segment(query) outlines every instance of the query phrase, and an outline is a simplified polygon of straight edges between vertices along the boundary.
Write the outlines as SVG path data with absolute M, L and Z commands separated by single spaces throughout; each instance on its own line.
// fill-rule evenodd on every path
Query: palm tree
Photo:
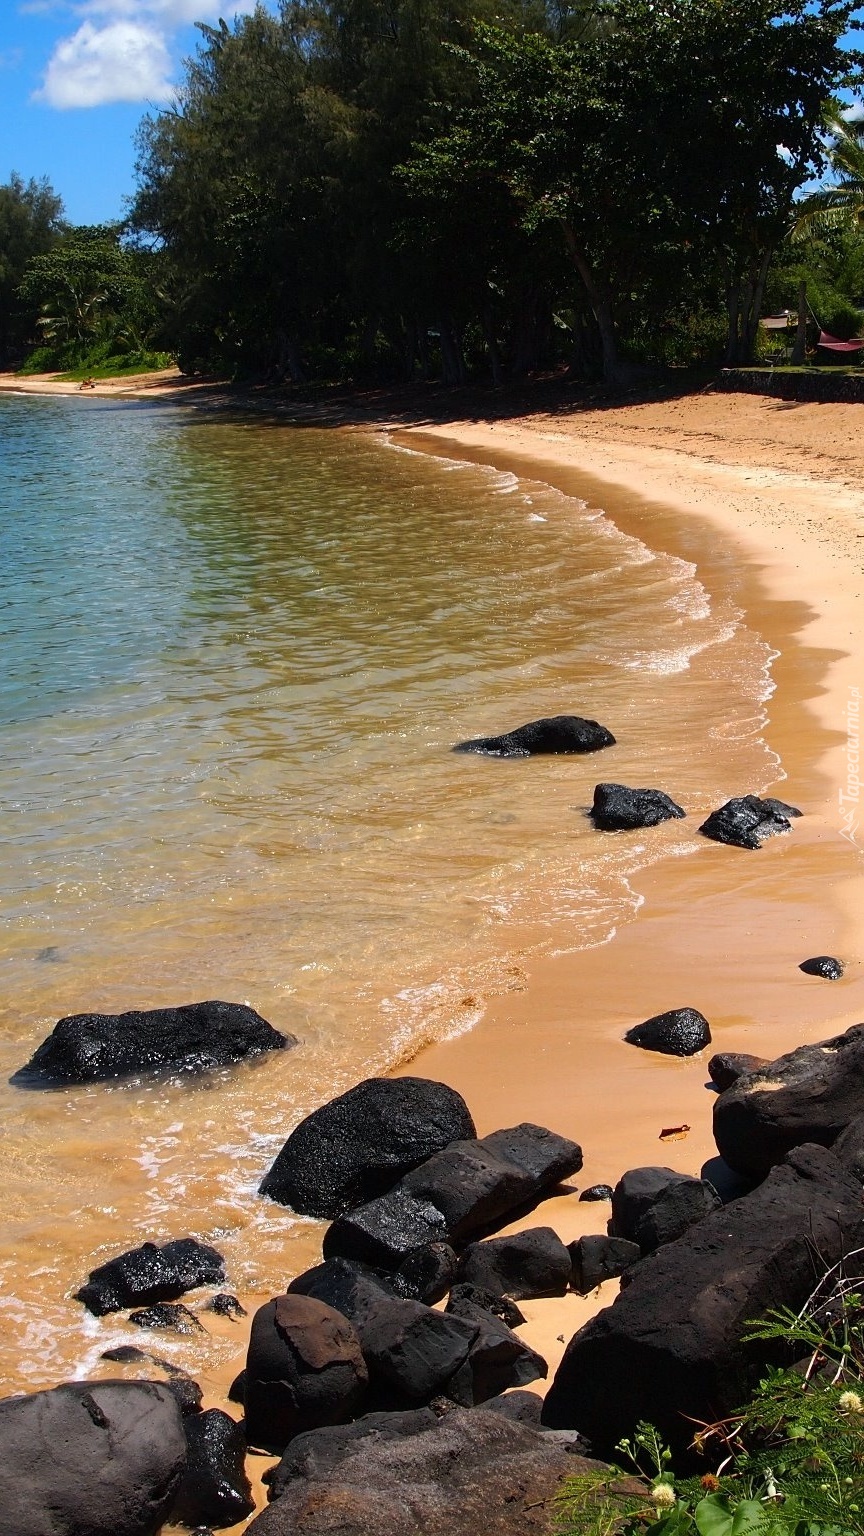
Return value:
M 852 121 L 843 116 L 841 104 L 834 102 L 825 114 L 825 125 L 831 140 L 828 149 L 829 162 L 836 179 L 804 199 L 798 206 L 798 215 L 792 231 L 793 240 L 850 226 L 864 233 L 864 120 Z

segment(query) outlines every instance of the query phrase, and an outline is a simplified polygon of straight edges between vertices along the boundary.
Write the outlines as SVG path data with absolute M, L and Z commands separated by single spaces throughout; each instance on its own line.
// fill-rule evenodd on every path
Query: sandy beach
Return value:
M 804 811 L 791 833 L 753 853 L 706 843 L 694 857 L 661 860 L 632 879 L 639 911 L 601 948 L 577 951 L 563 926 L 554 955 L 513 969 L 512 989 L 484 998 L 483 1019 L 470 1033 L 422 1051 L 399 1070 L 446 1081 L 464 1093 L 482 1134 L 523 1120 L 536 1121 L 581 1142 L 586 1160 L 577 1188 L 615 1179 L 638 1164 L 662 1164 L 696 1174 L 714 1157 L 705 1059 L 676 1060 L 641 1052 L 621 1042 L 629 1026 L 670 1007 L 695 1006 L 710 1019 L 715 1050 L 746 1051 L 769 1058 L 864 1019 L 864 815 L 858 812 L 856 731 L 864 677 L 860 624 L 864 583 L 864 408 L 857 405 L 796 405 L 749 395 L 701 393 L 663 401 L 507 417 L 498 404 L 491 419 L 425 420 L 412 427 L 403 414 L 368 421 L 363 430 L 385 432 L 418 451 L 489 464 L 580 497 L 650 546 L 691 562 L 713 602 L 733 602 L 775 653 L 766 738 L 778 761 L 775 793 Z M 574 1331 L 616 1292 L 613 1281 L 594 1297 L 525 1303 L 525 1338 L 555 1366 Z M 608 1206 L 580 1203 L 575 1184 L 516 1226 L 551 1225 L 565 1241 L 605 1227 Z M 190 398 L 175 376 L 100 382 L 98 393 Z M 798 963 L 813 954 L 837 954 L 847 968 L 835 984 L 801 974 Z M 71 394 L 78 386 L 6 379 L 0 387 Z M 206 1382 L 208 1403 L 223 1405 L 227 1378 Z M 729 782 L 728 797 L 750 792 L 751 784 Z M 722 723 L 724 700 L 717 689 L 716 716 Z M 250 1309 L 265 1298 L 243 1296 Z

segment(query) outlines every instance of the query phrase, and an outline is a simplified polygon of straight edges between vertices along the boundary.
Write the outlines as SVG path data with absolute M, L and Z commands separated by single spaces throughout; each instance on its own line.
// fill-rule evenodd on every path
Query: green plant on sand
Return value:
M 800 1312 L 779 1308 L 751 1325 L 746 1340 L 766 1340 L 787 1350 L 795 1365 L 770 1369 L 745 1407 L 725 1420 L 697 1426 L 691 1449 L 716 1467 L 702 1475 L 677 1477 L 671 1469 L 671 1456 L 650 1424 L 638 1424 L 632 1438 L 618 1443 L 621 1465 L 578 1475 L 563 1484 L 557 1511 L 560 1536 L 756 1536 L 864 1536 L 864 1277 L 849 1274 L 850 1261 L 864 1257 L 859 1251 L 828 1272 Z

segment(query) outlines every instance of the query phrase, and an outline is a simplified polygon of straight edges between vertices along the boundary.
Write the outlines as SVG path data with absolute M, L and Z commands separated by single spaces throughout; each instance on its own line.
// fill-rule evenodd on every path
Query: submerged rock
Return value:
M 161 1303 L 129 1314 L 128 1321 L 134 1325 L 146 1329 L 173 1331 L 187 1335 L 206 1331 L 196 1316 L 183 1304 Z
M 595 786 L 593 803 L 590 815 L 596 827 L 601 830 L 612 831 L 652 827 L 668 820 L 684 818 L 687 813 L 661 790 L 645 788 L 636 789 L 615 783 L 600 783 Z
M 294 1129 L 260 1186 L 260 1193 L 301 1213 L 333 1220 L 356 1206 L 378 1197 L 396 1184 L 402 1176 L 451 1143 L 475 1137 L 475 1126 L 463 1097 L 447 1085 L 422 1078 L 408 1077 L 396 1079 L 370 1078 L 311 1113 Z
M 0 1401 L 0 1536 L 144 1536 L 154 1536 L 167 1518 L 186 1465 L 187 1445 L 179 1407 L 167 1388 L 152 1382 L 102 1381 L 67 1383 L 47 1391 Z
M 731 799 L 710 815 L 698 830 L 707 838 L 724 844 L 757 850 L 767 837 L 791 830 L 790 818 L 802 815 L 798 809 L 775 799 L 761 799 L 754 795 Z
M 224 1260 L 217 1250 L 192 1238 L 169 1241 L 160 1247 L 150 1242 L 122 1254 L 91 1271 L 86 1284 L 75 1293 L 75 1299 L 81 1301 L 96 1316 L 137 1305 L 173 1301 L 198 1286 L 225 1283 Z
M 842 962 L 834 957 L 828 956 L 817 956 L 800 963 L 799 969 L 806 974 L 826 979 L 832 980 L 841 979 L 845 971 Z
M 542 754 L 581 754 L 594 752 L 615 744 L 614 735 L 597 722 L 580 717 L 562 715 L 539 719 L 500 735 L 474 739 L 459 743 L 453 750 L 457 752 L 469 752 L 501 757 L 525 757 Z
M 285 1049 L 298 1044 L 293 1036 L 281 1034 L 251 1008 L 240 1004 L 212 1001 L 165 1009 L 127 1012 L 119 1015 L 83 1014 L 62 1018 L 27 1063 L 10 1081 L 17 1086 L 38 1088 L 171 1070 L 203 1071 L 271 1051 Z
M 667 1011 L 631 1028 L 624 1036 L 624 1040 L 646 1050 L 682 1057 L 693 1055 L 711 1043 L 710 1027 L 707 1020 L 698 1010 L 691 1008 L 681 1008 Z

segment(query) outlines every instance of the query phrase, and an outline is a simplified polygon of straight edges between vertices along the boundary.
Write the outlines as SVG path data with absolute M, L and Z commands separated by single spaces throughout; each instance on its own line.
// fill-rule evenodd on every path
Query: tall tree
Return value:
M 26 340 L 34 319 L 32 312 L 19 296 L 18 290 L 29 259 L 50 250 L 63 230 L 63 204 L 46 179 L 25 181 L 13 172 L 8 183 L 0 187 L 0 362 L 5 364 Z

